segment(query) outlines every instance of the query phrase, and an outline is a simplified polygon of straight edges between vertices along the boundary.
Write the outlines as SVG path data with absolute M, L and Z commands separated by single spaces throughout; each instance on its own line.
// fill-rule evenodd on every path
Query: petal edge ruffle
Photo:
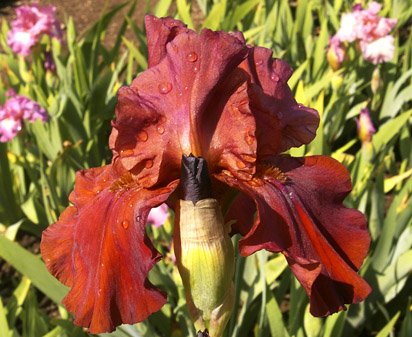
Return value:
M 161 189 L 150 191 L 139 188 L 128 175 L 120 176 L 115 174 L 110 166 L 77 172 L 75 189 L 70 198 L 74 205 L 64 211 L 59 220 L 43 232 L 41 247 L 42 255 L 50 272 L 71 288 L 63 302 L 69 311 L 74 314 L 76 324 L 89 328 L 90 333 L 97 333 L 113 331 L 117 325 L 124 323 L 130 324 L 144 320 L 152 313 L 159 310 L 165 302 L 165 295 L 148 282 L 147 274 L 160 257 L 145 233 L 146 218 L 151 208 L 163 203 L 175 188 L 176 182 Z
M 314 156 L 300 159 L 287 157 L 278 157 L 271 162 L 276 169 L 263 171 L 250 182 L 240 182 L 222 175 L 218 177 L 233 187 L 238 188 L 255 201 L 258 212 L 255 222 L 249 227 L 249 231 L 239 243 L 242 255 L 249 255 L 258 250 L 265 249 L 276 252 L 283 252 L 292 270 L 303 286 L 310 297 L 312 315 L 323 316 L 345 309 L 344 304 L 357 303 L 365 299 L 371 290 L 369 286 L 357 273 L 367 253 L 370 241 L 364 216 L 359 211 L 344 207 L 341 202 L 351 189 L 349 174 L 341 164 L 331 158 L 320 156 Z M 282 177 L 279 172 L 283 172 Z

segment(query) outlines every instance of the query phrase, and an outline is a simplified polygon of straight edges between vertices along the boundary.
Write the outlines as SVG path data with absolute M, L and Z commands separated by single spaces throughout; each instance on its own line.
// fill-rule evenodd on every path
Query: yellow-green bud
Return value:
M 234 301 L 234 287 L 233 283 L 234 265 L 234 252 L 232 243 L 229 236 L 230 226 L 225 225 L 219 204 L 216 199 L 208 198 L 197 201 L 194 205 L 192 200 L 179 200 L 177 216 L 175 225 L 174 242 L 177 264 L 185 290 L 186 301 L 196 329 L 203 331 L 208 328 L 210 337 L 221 337 L 232 310 Z
M 376 67 L 373 72 L 371 82 L 371 89 L 374 95 L 375 94 L 376 94 L 381 86 L 381 81 L 379 67 Z

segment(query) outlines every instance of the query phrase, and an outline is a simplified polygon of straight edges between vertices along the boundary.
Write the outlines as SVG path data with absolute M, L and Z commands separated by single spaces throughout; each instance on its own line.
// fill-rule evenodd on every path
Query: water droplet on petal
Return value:
M 196 74 L 199 70 L 199 69 L 196 65 L 193 69 L 193 70 Z
M 198 58 L 198 55 L 194 52 L 189 52 L 191 53 L 187 54 L 187 57 L 188 61 L 192 62 L 196 62 Z
M 140 141 L 145 142 L 148 140 L 148 135 L 146 131 L 142 131 L 138 133 L 137 137 Z
M 141 221 L 141 217 L 142 216 L 138 215 L 135 217 L 135 221 L 138 223 L 142 222 Z
M 271 78 L 273 81 L 278 82 L 280 79 L 278 75 L 274 73 L 272 73 Z
M 160 125 L 160 126 L 157 127 L 157 130 L 159 134 L 163 134 L 165 132 L 165 128 L 164 127 Z
M 186 86 L 185 85 L 184 90 L 188 90 L 189 88 L 190 87 Z
M 134 150 L 132 149 L 124 149 L 126 150 L 122 150 L 120 151 L 120 155 L 121 157 L 125 157 L 132 156 L 134 154 Z
M 133 206 L 132 202 L 131 204 L 130 202 L 129 207 L 132 208 Z
M 152 168 L 154 163 L 153 160 L 147 160 L 145 163 L 145 168 L 148 169 Z
M 263 60 L 256 60 L 255 63 L 256 66 L 259 66 L 263 64 Z
M 123 220 L 121 224 L 124 229 L 127 229 L 129 226 L 129 221 L 127 220 Z
M 159 84 L 158 87 L 160 93 L 165 94 L 169 93 L 172 89 L 172 84 L 169 82 L 163 82 Z

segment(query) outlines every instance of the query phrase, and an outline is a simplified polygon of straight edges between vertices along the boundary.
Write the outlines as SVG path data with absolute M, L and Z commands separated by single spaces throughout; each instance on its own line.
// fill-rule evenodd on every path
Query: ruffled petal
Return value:
M 165 201 L 176 186 L 175 182 L 161 189 L 149 191 L 137 186 L 129 173 L 118 176 L 110 166 L 91 169 L 77 173 L 74 193 L 70 195 L 70 200 L 74 205 L 66 209 L 57 222 L 49 227 L 43 234 L 41 246 L 42 255 L 50 272 L 71 289 L 63 301 L 68 310 L 74 314 L 76 324 L 89 328 L 91 333 L 111 332 L 117 325 L 142 321 L 152 313 L 159 310 L 165 302 L 165 295 L 148 282 L 147 274 L 160 257 L 145 233 L 145 227 L 147 216 L 151 208 L 159 205 Z
M 219 162 L 216 157 L 221 154 L 223 165 L 234 165 L 236 160 L 228 154 L 232 148 L 237 152 L 252 155 L 256 150 L 243 139 L 243 148 L 238 150 L 236 135 L 224 138 L 222 134 L 230 128 L 229 122 L 234 122 L 236 127 L 244 128 L 250 124 L 250 128 L 254 129 L 253 117 L 250 112 L 243 114 L 229 110 L 232 105 L 244 103 L 245 111 L 249 109 L 246 90 L 237 91 L 247 80 L 245 73 L 236 67 L 246 57 L 247 47 L 235 36 L 222 32 L 214 32 L 204 29 L 199 35 L 190 29 L 176 35 L 170 42 L 166 43 L 166 50 L 160 62 L 139 75 L 129 87 L 122 88 L 119 92 L 116 116 L 110 141 L 110 146 L 114 154 L 114 163 L 132 172 L 143 186 L 148 187 L 160 182 L 169 181 L 178 177 L 182 154 L 193 154 L 207 158 L 210 148 L 215 162 Z M 249 171 L 254 171 L 250 164 Z M 236 165 L 233 170 L 238 170 Z
M 167 43 L 173 40 L 175 36 L 183 32 L 187 31 L 187 26 L 180 21 L 174 19 L 170 17 L 160 19 L 152 15 L 145 15 L 145 23 L 147 39 L 148 57 L 148 62 L 149 68 L 154 66 L 158 64 L 163 58 L 166 54 L 166 47 Z
M 236 187 L 255 200 L 258 213 L 255 222 L 249 227 L 249 231 L 240 242 L 240 250 L 243 255 L 249 255 L 258 250 L 265 249 L 276 252 L 281 252 L 285 255 L 292 270 L 303 286 L 310 297 L 311 313 L 316 316 L 323 316 L 345 309 L 344 304 L 357 303 L 365 299 L 371 290 L 369 286 L 357 273 L 367 253 L 370 241 L 364 216 L 357 210 L 344 207 L 341 203 L 351 189 L 350 176 L 341 164 L 331 158 L 320 156 L 315 156 L 300 159 L 285 157 L 279 157 L 261 170 L 250 182 L 242 182 L 222 174 L 218 177 L 232 187 Z
M 271 155 L 280 153 L 292 147 L 297 147 L 303 144 L 307 144 L 315 137 L 317 128 L 319 123 L 319 116 L 316 110 L 301 105 L 296 102 L 290 89 L 287 82 L 293 72 L 289 65 L 284 61 L 277 59 L 272 59 L 272 50 L 260 47 L 254 47 L 249 49 L 249 54 L 248 59 L 243 62 L 241 66 L 250 74 L 252 83 L 250 91 L 251 103 L 251 108 L 256 119 L 258 144 L 258 155 L 261 159 Z

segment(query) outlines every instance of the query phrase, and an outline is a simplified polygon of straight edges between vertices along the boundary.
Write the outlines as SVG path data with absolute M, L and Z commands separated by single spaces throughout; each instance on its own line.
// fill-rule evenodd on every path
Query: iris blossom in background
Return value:
M 27 120 L 33 122 L 39 119 L 40 121 L 46 122 L 48 118 L 47 113 L 38 103 L 24 96 L 16 94 L 13 90 L 9 90 L 6 94 L 8 98 L 3 106 L 0 106 L 0 142 L 7 142 L 14 138 L 21 129 L 22 127 L 23 120 Z
M 336 34 L 332 38 L 335 42 L 329 47 L 334 47 L 337 41 L 344 42 L 358 42 L 364 58 L 374 64 L 378 64 L 390 61 L 393 57 L 395 49 L 394 46 L 394 39 L 390 34 L 398 21 L 395 19 L 387 18 L 379 16 L 379 11 L 381 10 L 381 6 L 378 2 L 371 1 L 366 9 L 362 9 L 360 4 L 354 6 L 352 12 L 343 14 L 341 18 L 341 23 L 340 28 Z
M 371 118 L 370 115 L 368 108 L 365 108 L 361 110 L 358 120 L 357 118 L 357 121 L 356 119 L 358 136 L 362 143 L 367 143 L 371 142 L 372 138 L 376 131 Z
M 15 53 L 25 56 L 29 55 L 32 49 L 40 40 L 43 34 L 60 39 L 62 35 L 60 28 L 60 25 L 56 18 L 56 7 L 49 5 L 45 6 L 41 6 L 37 4 L 32 4 L 30 5 L 23 5 L 16 8 L 16 19 L 11 22 L 11 28 L 8 33 L 7 40 L 9 46 Z
M 120 89 L 109 144 L 114 156 L 110 165 L 77 172 L 74 190 L 70 196 L 71 205 L 62 213 L 58 221 L 43 233 L 41 247 L 42 255 L 50 272 L 71 289 L 62 303 L 74 314 L 76 324 L 89 328 L 92 333 L 110 331 L 120 324 L 142 321 L 165 304 L 166 295 L 149 283 L 147 275 L 160 256 L 146 235 L 145 228 L 150 210 L 166 202 L 173 208 L 179 191 L 182 155 L 201 157 L 206 160 L 216 199 L 223 208 L 236 190 L 238 194 L 226 214 L 226 220 L 233 222 L 232 233 L 240 233 L 243 237 L 239 243 L 240 253 L 246 256 L 263 249 L 284 254 L 291 269 L 309 295 L 312 315 L 323 316 L 344 309 L 344 304 L 361 302 L 369 293 L 371 288 L 357 273 L 367 253 L 370 241 L 364 216 L 359 211 L 343 206 L 342 201 L 351 190 L 350 178 L 346 169 L 334 159 L 324 156 L 294 158 L 282 153 L 290 148 L 309 143 L 314 138 L 319 122 L 318 112 L 297 103 L 287 83 L 293 71 L 286 62 L 272 58 L 272 50 L 246 45 L 242 33 L 215 32 L 206 29 L 197 34 L 175 19 L 146 16 L 149 68 L 140 74 L 131 84 Z
M 157 207 L 153 208 L 152 208 L 148 215 L 147 222 L 151 224 L 155 227 L 159 227 L 163 225 L 168 218 L 169 214 L 168 210 L 168 206 L 165 204 L 163 204 Z

